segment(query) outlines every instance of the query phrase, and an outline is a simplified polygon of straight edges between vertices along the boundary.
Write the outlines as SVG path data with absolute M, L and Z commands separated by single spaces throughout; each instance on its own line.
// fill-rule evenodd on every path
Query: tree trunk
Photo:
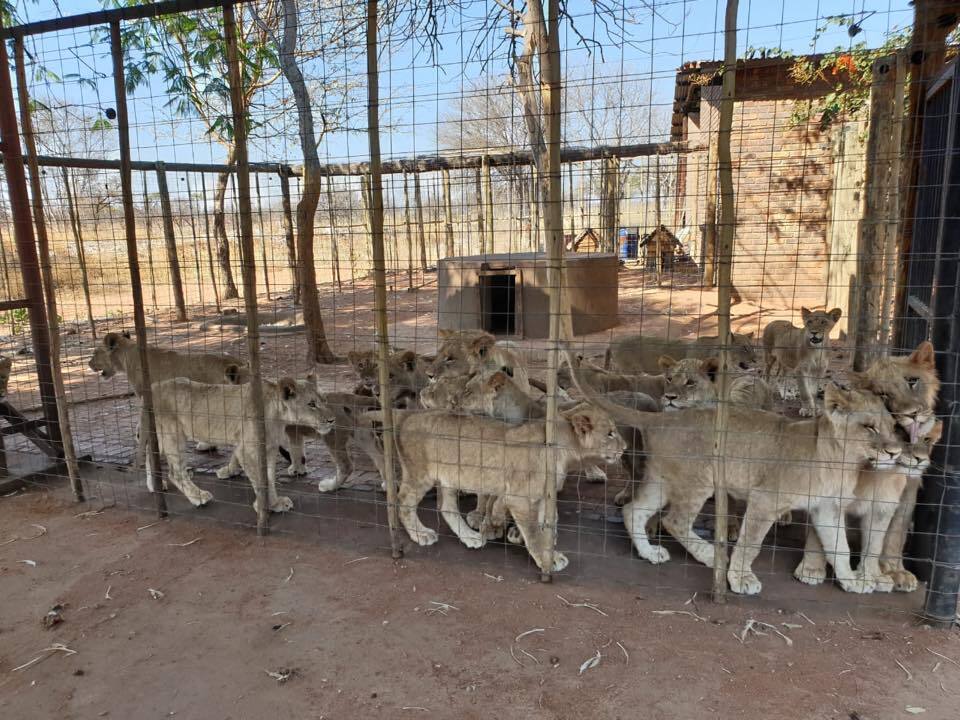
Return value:
M 336 283 L 338 291 L 342 292 L 342 287 L 341 270 L 338 243 L 338 236 L 336 230 L 336 221 L 334 207 L 333 176 L 327 176 L 326 181 L 326 189 L 329 229 L 331 240 L 331 248 L 334 279 Z
M 428 266 L 423 209 L 419 173 L 413 173 L 414 183 L 414 199 L 416 215 L 417 229 L 420 250 L 421 270 L 425 273 Z
M 403 180 L 404 210 L 404 222 L 407 251 L 407 266 L 408 292 L 413 292 L 414 288 L 413 275 L 413 258 L 414 254 L 411 224 L 410 205 L 409 191 L 407 174 L 403 173 Z
M 171 283 L 173 291 L 178 321 L 183 322 L 187 320 L 187 315 L 183 285 L 173 223 L 172 210 L 166 178 L 166 173 L 163 163 L 156 163 L 156 173 L 161 203 L 164 236 Z
M 314 260 L 314 220 L 320 197 L 322 179 L 316 144 L 313 113 L 307 86 L 295 56 L 298 30 L 297 0 L 283 0 L 284 25 L 280 56 L 280 65 L 285 77 L 291 88 L 297 109 L 298 125 L 301 147 L 304 157 L 303 182 L 300 201 L 297 206 L 297 247 L 299 262 L 301 292 L 308 345 L 308 358 L 315 363 L 331 363 L 337 360 L 328 344 L 320 311 Z
M 208 203 L 205 177 L 205 173 L 200 172 L 201 188 L 201 193 L 203 200 L 204 226 L 206 253 L 211 283 L 213 287 L 217 313 L 221 312 L 221 304 L 215 269 L 210 230 L 210 221 L 208 209 Z M 147 227 L 149 235 L 149 215 L 147 218 Z M 146 187 L 144 193 L 146 198 Z M 154 297 L 154 303 L 156 306 L 156 301 Z
M 296 253 L 296 245 L 290 191 L 289 176 L 285 167 L 279 171 L 285 241 L 287 249 L 288 263 L 291 274 L 292 282 L 291 291 L 294 305 L 300 305 L 301 301 L 300 281 Z
M 231 266 L 229 243 L 226 230 L 225 205 L 225 199 L 229 178 L 229 173 L 219 173 L 217 179 L 213 203 L 214 229 L 217 246 L 217 257 L 223 277 L 224 287 L 223 300 L 235 299 L 239 297 L 239 292 L 234 279 Z M 235 157 L 235 150 L 231 146 L 226 159 L 226 164 L 233 165 Z
M 455 255 L 454 233 L 450 181 L 450 173 L 448 169 L 442 170 L 443 195 L 443 199 L 445 218 L 446 253 L 449 258 Z

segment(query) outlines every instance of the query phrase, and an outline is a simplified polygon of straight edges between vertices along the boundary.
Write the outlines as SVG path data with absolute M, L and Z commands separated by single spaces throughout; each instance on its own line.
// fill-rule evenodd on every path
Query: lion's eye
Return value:
M 689 387 L 695 386 L 696 384 L 695 380 L 691 379 L 690 379 L 686 381 L 685 385 Z
M 870 432 L 874 434 L 879 434 L 879 431 L 877 427 L 873 425 L 864 425 L 864 428 Z
M 312 400 L 308 402 L 308 407 L 315 409 L 317 408 L 317 402 Z
M 612 439 L 613 439 L 617 436 L 616 435 L 615 431 L 611 431 L 608 433 L 608 437 Z
M 454 358 L 450 356 L 448 356 L 445 358 L 445 362 L 448 363 L 453 362 Z
M 906 378 L 906 382 L 911 390 L 915 388 L 919 380 L 918 378 L 914 377 Z
M 668 375 L 664 377 L 667 384 L 674 382 L 672 376 Z

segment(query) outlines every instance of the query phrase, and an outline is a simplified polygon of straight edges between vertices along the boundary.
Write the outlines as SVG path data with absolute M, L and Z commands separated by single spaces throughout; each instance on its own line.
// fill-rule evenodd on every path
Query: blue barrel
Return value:
M 635 259 L 638 257 L 638 241 L 636 236 L 628 236 L 626 238 L 622 239 L 620 247 L 620 258 L 624 260 Z

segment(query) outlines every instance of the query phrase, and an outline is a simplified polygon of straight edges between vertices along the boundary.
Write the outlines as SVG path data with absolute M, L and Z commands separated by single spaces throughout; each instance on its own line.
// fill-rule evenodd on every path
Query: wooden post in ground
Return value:
M 171 283 L 173 291 L 178 321 L 183 322 L 187 320 L 187 314 L 181 273 L 176 243 L 172 210 L 166 176 L 165 163 L 161 162 L 156 162 L 156 174 L 161 204 L 164 236 Z
M 339 238 L 336 227 L 336 221 L 334 205 L 333 181 L 333 177 L 328 175 L 325 184 L 328 214 L 329 232 L 331 240 L 331 251 L 333 266 L 333 278 L 336 284 L 338 291 L 342 292 L 341 268 L 340 263 L 338 243 Z M 352 273 L 352 263 L 351 265 L 351 275 Z
M 420 177 L 418 172 L 413 172 L 414 188 L 414 203 L 415 207 L 417 231 L 419 244 L 421 268 L 422 273 L 426 273 L 428 265 L 423 208 L 421 192 Z
M 294 305 L 299 305 L 301 298 L 300 278 L 297 262 L 296 246 L 289 179 L 289 166 L 280 165 L 278 171 L 281 193 L 281 197 L 285 242 L 287 250 L 288 264 L 291 275 L 291 290 Z
M 57 410 L 59 437 L 71 487 L 76 501 L 81 502 L 85 500 L 73 439 L 61 368 L 59 318 L 57 310 L 56 291 L 50 256 L 50 247 L 41 192 L 41 183 L 26 74 L 23 37 L 15 38 L 15 59 L 20 117 L 30 171 L 30 182 L 33 216 L 41 274 L 45 288 L 45 305 L 48 322 L 48 337 L 52 374 L 52 382 Z M 5 82 L 9 84 L 8 61 L 5 50 L 0 57 L 0 65 L 4 68 Z M 3 141 L 20 143 L 16 139 L 4 137 Z M 51 437 L 56 437 L 55 429 L 49 428 Z M 11 162 L 16 161 L 15 157 L 10 157 Z M 22 166 L 17 169 L 22 173 Z
M 703 260 L 703 277 L 702 284 L 706 287 L 714 287 L 716 280 L 717 246 L 717 210 L 718 174 L 716 166 L 718 151 L 719 132 L 708 126 L 708 145 L 705 166 L 706 174 L 705 222 Z M 709 113 L 707 117 L 714 117 L 713 113 Z
M 404 206 L 404 222 L 407 251 L 407 266 L 408 292 L 414 292 L 413 272 L 414 252 L 411 223 L 410 204 L 408 181 L 407 173 L 405 171 L 402 178 L 403 184 Z
M 454 240 L 454 232 L 450 180 L 450 170 L 445 168 L 442 172 L 443 196 L 445 222 L 444 224 L 445 230 L 446 252 L 447 256 L 451 257 L 455 256 L 456 252 Z
M 717 466 L 715 477 L 714 565 L 712 595 L 715 602 L 725 603 L 727 594 L 727 545 L 728 505 L 725 454 L 728 437 L 729 386 L 731 331 L 731 286 L 735 223 L 735 214 L 731 146 L 736 74 L 736 28 L 738 0 L 727 0 L 725 20 L 725 54 L 718 142 L 719 180 L 721 192 L 721 232 L 718 257 L 718 326 L 721 345 L 720 360 L 720 380 L 716 418 L 714 448 Z
M 872 73 L 870 97 L 870 123 L 868 133 L 864 190 L 865 204 L 864 217 L 860 224 L 857 270 L 857 317 L 855 318 L 853 367 L 855 371 L 863 371 L 875 360 L 879 336 L 885 275 L 884 256 L 887 244 L 884 236 L 890 222 L 891 187 L 893 180 L 894 159 L 899 156 L 901 146 L 892 144 L 897 134 L 894 119 L 894 94 L 898 87 L 896 75 L 896 57 L 888 56 L 875 60 Z
M 111 54 L 114 82 L 120 164 L 120 176 L 127 252 L 133 301 L 134 321 L 143 386 L 141 394 L 142 418 L 140 432 L 146 432 L 147 472 L 153 476 L 154 495 L 159 516 L 164 517 L 168 514 L 162 484 L 160 480 L 160 458 L 156 433 L 152 385 L 147 350 L 147 339 L 136 231 L 136 219 L 133 202 L 130 140 L 122 43 L 119 20 L 110 22 Z
M 218 282 L 214 262 L 214 257 L 211 239 L 211 229 L 206 186 L 205 179 L 205 173 L 200 172 L 201 188 L 201 192 L 203 200 L 204 225 L 206 252 L 211 283 L 213 288 L 216 307 L 218 313 L 222 311 Z
M 257 511 L 257 535 L 266 535 L 269 531 L 270 500 L 268 490 L 265 419 L 261 372 L 256 271 L 247 143 L 247 110 L 244 99 L 238 49 L 238 35 L 233 4 L 226 4 L 223 8 L 224 29 L 235 146 L 236 178 L 240 239 L 242 250 L 242 270 L 247 327 L 248 359 L 251 374 L 250 393 L 254 424 L 254 440 L 257 457 L 255 485 L 258 502 Z
M 486 253 L 486 234 L 484 222 L 485 218 L 483 193 L 482 186 L 482 170 L 478 166 L 475 170 L 475 187 L 477 210 L 477 227 L 479 242 L 479 253 L 482 255 Z
M 201 267 L 201 255 L 199 239 L 196 224 L 196 220 L 193 205 L 192 189 L 189 177 L 190 173 L 185 171 L 184 178 L 187 195 L 188 214 L 189 214 L 194 253 L 195 268 L 200 306 L 205 309 L 205 296 L 204 289 L 205 283 L 203 279 Z
M 895 55 L 895 72 L 893 100 L 891 150 L 887 215 L 887 223 L 885 229 L 885 248 L 884 253 L 885 277 L 882 302 L 880 328 L 880 342 L 885 355 L 889 354 L 893 340 L 892 326 L 898 266 L 898 232 L 901 220 L 900 182 L 903 169 L 904 96 L 907 71 L 905 51 L 901 50 Z
M 147 183 L 147 172 L 145 171 L 140 173 L 142 182 L 142 189 L 144 201 L 144 220 L 145 224 L 148 268 L 150 276 L 150 283 L 152 306 L 155 313 L 159 307 L 157 297 L 157 285 L 153 253 L 152 236 L 152 222 L 150 208 L 150 202 Z
M 69 224 L 71 228 L 79 267 L 81 274 L 81 281 L 85 302 L 89 326 L 91 331 L 92 339 L 97 340 L 96 326 L 93 315 L 88 272 L 80 222 L 76 209 L 69 172 L 65 166 L 61 170 L 67 204 Z
M 262 198 L 259 180 L 259 173 L 253 173 L 257 202 L 257 208 L 258 224 L 260 235 L 261 260 L 263 267 L 263 272 L 265 283 L 265 291 L 268 303 L 271 299 L 270 278 L 269 280 L 270 268 L 267 255 L 266 244 L 266 237 L 264 225 L 262 203 Z
M 495 253 L 494 204 L 492 186 L 491 167 L 488 157 L 484 155 L 482 162 L 484 193 L 485 197 L 484 201 L 486 238 L 485 245 L 488 252 Z
M 391 398 L 388 361 L 390 352 L 387 316 L 383 232 L 383 195 L 379 128 L 378 19 L 378 0 L 367 0 L 366 44 L 368 107 L 367 117 L 370 163 L 369 183 L 370 187 L 369 218 L 372 239 L 375 291 L 375 315 L 381 397 Z M 397 559 L 403 555 L 399 539 L 399 522 L 397 502 L 397 489 L 394 476 L 394 423 L 391 403 L 383 403 L 383 456 L 392 556 Z

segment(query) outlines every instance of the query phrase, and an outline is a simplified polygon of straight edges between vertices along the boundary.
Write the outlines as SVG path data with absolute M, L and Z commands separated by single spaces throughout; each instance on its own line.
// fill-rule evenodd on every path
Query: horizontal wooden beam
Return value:
M 0 301 L 0 311 L 4 311 L 29 308 L 31 304 L 29 300 L 25 299 L 12 300 Z
M 397 174 L 480 168 L 485 156 L 491 167 L 525 166 L 531 164 L 530 152 L 508 152 L 485 155 L 426 155 L 387 161 L 382 165 L 384 174 Z M 561 163 L 585 162 L 614 157 L 622 159 L 648 156 L 682 154 L 704 149 L 690 146 L 685 142 L 665 142 L 613 146 L 605 145 L 588 148 L 580 147 L 566 147 L 561 150 Z M 41 155 L 37 158 L 39 166 L 87 169 L 119 170 L 120 160 L 64 157 Z M 365 176 L 370 172 L 369 162 L 352 163 L 328 163 L 319 167 L 322 176 Z M 189 172 L 232 173 L 236 168 L 223 164 L 167 162 L 163 165 L 168 172 Z M 250 162 L 250 172 L 285 174 L 298 177 L 302 176 L 302 166 L 277 163 L 264 163 Z M 132 161 L 131 168 L 138 171 L 156 171 L 158 163 L 150 161 Z
M 6 39 L 106 24 L 116 21 L 126 21 L 137 20 L 184 12 L 202 10 L 236 3 L 239 0 L 162 0 L 164 1 L 142 5 L 133 5 L 32 22 L 0 30 L 0 38 Z

